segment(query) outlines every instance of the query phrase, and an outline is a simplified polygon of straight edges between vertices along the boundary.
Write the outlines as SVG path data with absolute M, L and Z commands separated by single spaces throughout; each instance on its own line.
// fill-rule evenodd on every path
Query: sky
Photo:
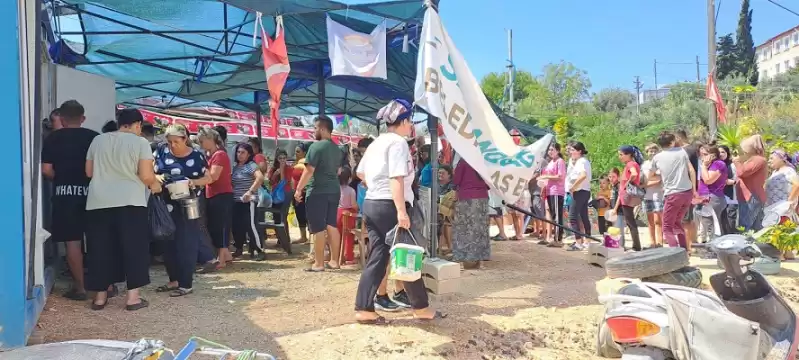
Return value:
M 634 76 L 640 76 L 646 90 L 654 87 L 654 61 L 658 61 L 657 81 L 659 85 L 681 81 L 696 81 L 696 55 L 700 56 L 702 78 L 707 72 L 707 21 L 707 8 L 705 0 L 490 0 L 442 0 L 440 6 L 441 20 L 475 76 L 479 79 L 491 72 L 505 71 L 508 55 L 506 29 L 513 29 L 513 56 L 517 69 L 539 74 L 546 64 L 567 61 L 586 71 L 593 84 L 591 91 L 595 92 L 608 87 L 616 87 L 634 90 Z M 753 17 L 752 30 L 755 44 L 759 45 L 774 36 L 799 24 L 799 17 L 765 0 L 750 0 Z M 716 0 L 716 7 L 720 6 L 717 23 L 717 35 L 736 32 L 741 0 Z M 799 0 L 774 0 L 790 9 L 799 12 Z M 666 63 L 691 63 L 687 65 L 670 65 Z

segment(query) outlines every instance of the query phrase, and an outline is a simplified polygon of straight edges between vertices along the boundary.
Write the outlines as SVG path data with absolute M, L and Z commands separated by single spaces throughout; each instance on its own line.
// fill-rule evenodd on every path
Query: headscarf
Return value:
M 750 155 L 763 155 L 765 152 L 765 145 L 762 139 L 761 135 L 757 134 L 749 137 L 745 139 L 741 142 L 741 147 L 745 154 Z
M 779 149 L 775 149 L 777 150 L 772 151 L 772 155 L 776 156 L 782 160 L 786 165 L 792 168 L 796 167 L 795 166 L 794 163 L 794 159 L 790 156 L 783 150 Z
M 376 118 L 378 123 L 383 122 L 390 126 L 397 124 L 405 120 L 410 118 L 412 106 L 409 102 L 403 99 L 396 98 L 378 111 Z
M 619 148 L 620 149 L 618 150 L 625 154 L 630 154 L 632 155 L 632 159 L 639 165 L 643 164 L 644 160 L 644 156 L 640 150 L 637 146 L 629 145 L 624 145 Z

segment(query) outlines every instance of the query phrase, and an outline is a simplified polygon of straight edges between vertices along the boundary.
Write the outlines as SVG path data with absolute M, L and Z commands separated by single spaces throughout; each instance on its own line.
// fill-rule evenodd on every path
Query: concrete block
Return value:
M 458 292 L 459 287 L 460 283 L 460 278 L 451 279 L 443 280 L 439 280 L 423 275 L 423 279 L 425 284 L 425 287 L 431 292 L 438 295 L 455 293 Z
M 458 263 L 448 261 L 444 259 L 436 258 L 425 258 L 422 269 L 423 276 L 428 276 L 437 280 L 447 280 L 460 278 L 461 269 Z
M 590 243 L 586 252 L 586 259 L 589 264 L 597 265 L 604 268 L 605 263 L 608 259 L 620 256 L 625 253 L 623 248 L 608 248 L 601 244 L 594 243 Z

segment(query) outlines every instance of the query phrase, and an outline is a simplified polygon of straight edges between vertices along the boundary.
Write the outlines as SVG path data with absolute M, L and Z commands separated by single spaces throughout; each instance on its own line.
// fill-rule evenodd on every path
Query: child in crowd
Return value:
M 611 187 L 611 193 L 610 204 L 616 204 L 618 200 L 619 195 L 620 179 L 620 171 L 616 168 L 612 168 L 607 176 Z M 616 221 L 612 225 L 620 229 L 620 240 L 622 244 L 624 241 L 625 230 L 624 229 L 624 222 L 622 214 L 616 214 Z
M 359 209 L 356 191 L 350 185 L 352 174 L 351 170 L 347 167 L 342 167 L 338 176 L 339 178 L 341 192 L 337 215 L 337 227 L 342 237 L 344 248 L 344 259 L 345 263 L 349 264 L 354 262 L 354 235 L 349 231 L 355 228 L 356 224 L 356 215 Z
M 609 207 L 611 203 L 612 193 L 611 184 L 607 176 L 602 176 L 599 181 L 599 189 L 595 198 L 595 208 L 597 209 L 598 217 L 598 228 L 600 234 L 606 234 L 609 225 L 605 218 L 605 212 Z

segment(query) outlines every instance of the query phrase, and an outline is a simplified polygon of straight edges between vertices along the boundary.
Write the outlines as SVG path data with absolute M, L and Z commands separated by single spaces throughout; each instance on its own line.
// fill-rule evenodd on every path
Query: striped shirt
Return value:
M 236 164 L 232 170 L 232 180 L 234 200 L 236 202 L 242 202 L 241 199 L 244 194 L 250 189 L 255 179 L 254 174 L 258 167 L 256 163 L 252 161 L 242 165 Z

